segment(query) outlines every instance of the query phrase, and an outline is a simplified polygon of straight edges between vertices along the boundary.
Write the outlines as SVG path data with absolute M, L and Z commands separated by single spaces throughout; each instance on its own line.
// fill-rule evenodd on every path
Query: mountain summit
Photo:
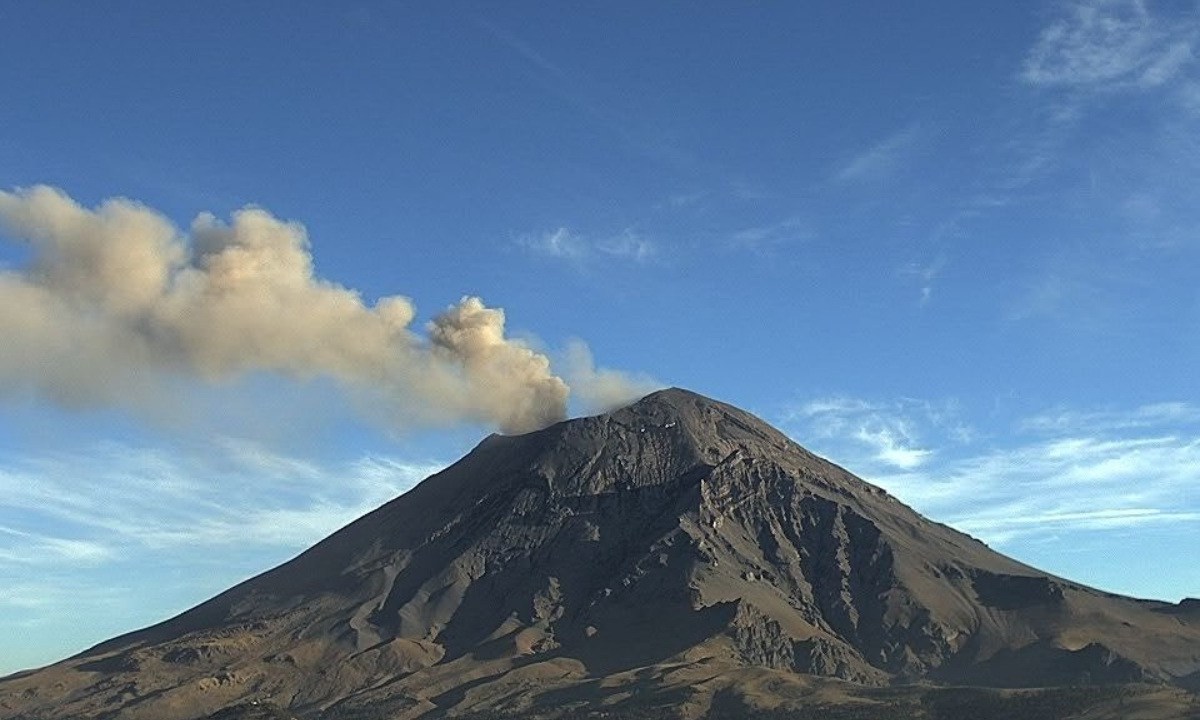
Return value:
M 414 718 L 477 710 L 513 710 L 581 704 L 618 704 L 637 692 L 658 693 L 683 714 L 703 712 L 732 683 L 805 683 L 807 675 L 836 678 L 867 687 L 915 682 L 1009 687 L 1144 682 L 1195 685 L 1200 677 L 1200 602 L 1173 604 L 1120 597 L 1049 575 L 990 550 L 976 539 L 924 518 L 881 489 L 808 452 L 760 419 L 736 408 L 681 389 L 668 389 L 607 414 L 564 422 L 526 435 L 488 437 L 462 460 L 287 562 L 159 625 L 116 638 L 59 664 L 0 680 L 0 717 L 106 717 L 184 720 L 250 701 L 270 701 L 302 717 Z

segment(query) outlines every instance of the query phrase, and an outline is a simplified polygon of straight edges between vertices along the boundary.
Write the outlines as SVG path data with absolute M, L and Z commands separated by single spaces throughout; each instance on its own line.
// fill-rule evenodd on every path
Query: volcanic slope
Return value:
M 60 663 L 0 680 L 0 718 L 114 717 L 133 720 L 186 720 L 240 703 L 269 702 L 301 717 L 413 718 L 486 711 L 620 704 L 637 694 L 670 705 L 683 715 L 700 715 L 732 687 L 760 687 L 764 705 L 779 688 L 804 686 L 809 694 L 917 682 L 1015 687 L 1150 682 L 1195 687 L 1200 678 L 1200 601 L 1167 604 L 1112 595 L 1040 572 L 912 511 L 885 491 L 810 453 L 752 415 L 693 393 L 671 388 L 609 414 L 567 421 L 530 434 L 488 437 L 462 460 L 287 562 L 161 624 L 114 639 Z

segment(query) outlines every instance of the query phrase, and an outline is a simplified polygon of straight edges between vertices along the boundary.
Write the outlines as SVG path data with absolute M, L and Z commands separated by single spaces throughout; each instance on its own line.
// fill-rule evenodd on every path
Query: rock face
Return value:
M 268 702 L 300 717 L 432 717 L 450 712 L 618 702 L 636 687 L 674 697 L 682 711 L 706 707 L 703 684 L 748 671 L 825 676 L 873 686 L 916 681 L 1008 687 L 1129 682 L 1195 683 L 1200 674 L 1200 607 L 1129 599 L 1090 589 L 1023 565 L 950 528 L 927 520 L 884 492 L 805 450 L 749 413 L 675 388 L 609 414 L 569 421 L 524 436 L 490 436 L 458 463 L 329 537 L 300 556 L 164 623 L 112 640 L 56 665 L 0 680 L 0 717 L 97 717 L 191 719 L 241 703 Z

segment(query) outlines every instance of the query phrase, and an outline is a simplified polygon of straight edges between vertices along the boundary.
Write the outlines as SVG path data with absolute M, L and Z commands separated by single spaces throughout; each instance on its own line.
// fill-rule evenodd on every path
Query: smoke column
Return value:
M 552 372 L 548 357 L 505 335 L 505 313 L 469 295 L 436 316 L 422 334 L 411 329 L 416 309 L 405 296 L 384 297 L 369 307 L 355 291 L 315 276 L 305 228 L 250 206 L 234 213 L 229 224 L 202 213 L 185 233 L 153 209 L 126 199 L 111 199 L 90 210 L 57 189 L 41 186 L 0 193 L 0 226 L 31 245 L 27 266 L 0 271 L 0 393 L 32 392 L 68 407 L 129 404 L 151 394 L 169 378 L 186 377 L 217 383 L 261 371 L 302 379 L 329 376 L 349 391 L 381 403 L 397 426 L 484 422 L 511 433 L 536 429 L 566 417 L 568 384 Z M 606 405 L 644 393 L 650 386 L 592 366 L 585 347 L 572 346 L 568 366 L 578 379 L 581 398 L 601 397 Z

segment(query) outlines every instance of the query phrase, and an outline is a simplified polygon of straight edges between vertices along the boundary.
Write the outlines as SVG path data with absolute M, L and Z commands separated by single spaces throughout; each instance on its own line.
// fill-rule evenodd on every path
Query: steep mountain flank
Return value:
M 737 673 L 765 672 L 800 683 L 810 674 L 878 687 L 913 681 L 1012 687 L 1139 682 L 1195 685 L 1200 674 L 1200 608 L 1119 597 L 1042 573 L 993 551 L 970 537 L 922 517 L 884 491 L 813 455 L 752 415 L 687 391 L 661 391 L 609 414 L 565 422 L 524 436 L 490 436 L 462 460 L 295 558 L 169 621 L 107 642 L 60 664 L 0 681 L 0 717 L 195 719 L 239 703 L 262 700 L 302 717 L 433 717 L 447 712 L 620 703 L 638 693 L 652 693 L 685 715 L 704 713 Z

